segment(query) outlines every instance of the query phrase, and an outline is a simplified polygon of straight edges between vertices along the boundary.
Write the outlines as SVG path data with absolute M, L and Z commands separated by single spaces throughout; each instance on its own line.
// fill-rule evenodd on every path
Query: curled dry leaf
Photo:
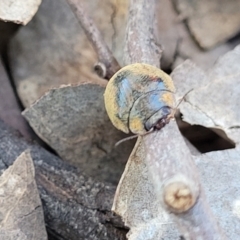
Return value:
M 33 17 L 37 11 L 42 1 L 40 0 L 13 0 L 15 1 L 9 0 L 1 0 L 0 3 L 0 19 L 4 21 L 13 22 L 19 24 L 26 25 Z
M 33 105 L 22 113 L 37 134 L 55 150 L 63 159 L 67 160 L 80 168 L 87 174 L 101 180 L 107 180 L 111 182 L 117 182 L 123 169 L 123 166 L 133 146 L 127 142 L 123 144 L 122 148 L 114 148 L 114 144 L 125 136 L 125 135 L 113 127 L 108 117 L 104 106 L 103 95 L 105 87 L 100 85 L 87 83 L 76 86 L 63 86 L 60 88 L 51 90 Z
M 11 239 L 22 240 L 42 240 L 47 239 L 47 233 L 46 233 L 42 207 L 35 180 L 35 173 L 33 163 L 29 152 L 27 151 L 22 153 L 8 169 L 4 171 L 0 178 L 0 184 L 1 202 L 0 209 L 1 217 L 0 236 L 1 240 L 7 240 Z
M 192 1 L 186 0 L 175 0 L 174 3 L 179 12 L 181 17 L 185 19 L 191 32 L 196 40 L 202 48 L 210 48 L 215 46 L 220 43 L 225 41 L 234 36 L 239 32 L 240 16 L 239 14 L 240 2 L 239 0 L 230 1 L 212 0 L 210 2 L 207 0 L 196 0 Z
M 220 59 L 212 70 L 207 75 L 190 61 L 186 61 L 173 72 L 172 76 L 177 89 L 177 98 L 179 99 L 188 91 L 192 88 L 195 89 L 186 96 L 187 100 L 180 105 L 181 112 L 182 112 L 186 121 L 195 120 L 189 123 L 199 124 L 215 128 L 220 126 L 233 139 L 238 142 L 239 133 L 231 127 L 233 123 L 239 126 L 240 117 L 238 109 L 239 99 L 238 87 L 239 83 L 239 68 L 240 46 L 228 53 Z M 170 215 L 163 209 L 156 190 L 154 183 L 158 175 L 150 176 L 149 171 L 153 174 L 153 169 L 149 169 L 146 165 L 147 152 L 149 152 L 144 145 L 144 141 L 139 139 L 129 159 L 116 192 L 113 206 L 113 210 L 121 216 L 127 226 L 131 229 L 128 235 L 129 240 L 152 239 L 179 239 L 179 234 L 177 228 L 172 219 L 178 220 L 173 215 Z M 194 161 L 199 169 L 200 178 L 205 190 L 208 202 L 221 227 L 225 232 L 227 239 L 237 240 L 240 233 L 240 209 L 239 211 L 240 192 L 239 188 L 240 182 L 240 150 L 238 146 L 236 149 L 200 154 L 193 156 Z M 176 141 L 170 138 L 166 140 L 162 137 L 151 142 L 154 146 L 149 147 L 157 149 L 162 145 L 168 147 L 168 153 L 162 152 L 162 156 L 159 160 L 159 164 L 167 156 L 172 156 L 171 151 L 180 151 L 176 146 Z M 155 135 L 156 138 L 173 128 L 166 126 L 161 133 Z M 201 219 L 200 215 L 210 214 L 209 213 L 195 212 Z M 167 145 L 163 142 L 167 140 Z M 218 123 L 217 127 L 214 123 Z
M 224 131 L 229 139 L 238 144 L 240 140 L 240 110 L 239 112 L 240 104 L 240 64 L 239 66 L 240 58 L 240 46 L 237 46 L 234 50 L 230 51 L 218 60 L 213 68 L 209 70 L 206 74 L 199 68 L 190 61 L 185 62 L 174 70 L 172 74 L 171 74 L 177 89 L 177 97 L 179 98 L 192 88 L 195 88 L 185 98 L 185 99 L 179 107 L 185 121 L 191 124 L 195 124 L 200 125 L 217 130 L 219 129 Z

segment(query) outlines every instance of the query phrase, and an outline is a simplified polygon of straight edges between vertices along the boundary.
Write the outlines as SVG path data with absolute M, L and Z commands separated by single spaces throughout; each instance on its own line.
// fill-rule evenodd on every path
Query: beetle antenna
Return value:
M 188 93 L 189 94 L 193 89 L 194 88 L 191 89 L 184 94 L 184 95 L 179 101 L 177 105 L 174 110 L 173 116 L 174 116 L 180 104 L 182 103 Z
M 122 143 L 124 142 L 138 137 L 140 135 L 132 135 L 134 136 L 130 136 L 122 139 L 118 141 L 115 145 L 115 147 L 116 147 Z
M 184 95 L 180 100 L 176 107 L 176 110 L 185 98 L 186 96 L 186 95 L 190 93 L 193 89 L 194 88 L 191 89 L 184 94 Z
M 139 136 L 143 136 L 147 135 L 155 130 L 153 129 L 155 128 L 151 128 L 149 131 L 141 135 L 136 135 L 130 136 L 118 141 L 115 145 L 115 147 L 116 147 L 121 144 L 121 143 L 135 138 Z

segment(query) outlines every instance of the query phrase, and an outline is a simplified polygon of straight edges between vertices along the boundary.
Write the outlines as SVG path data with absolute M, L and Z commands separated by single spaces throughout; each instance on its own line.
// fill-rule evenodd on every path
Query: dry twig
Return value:
M 96 26 L 93 21 L 87 14 L 85 10 L 83 5 L 83 1 L 79 0 L 67 0 L 67 1 L 75 15 L 79 21 L 88 39 L 91 43 L 98 55 L 99 61 L 95 66 L 95 70 L 99 76 L 103 78 L 110 79 L 114 73 L 118 71 L 120 67 L 117 61 L 114 57 L 112 53 L 106 44 L 99 30 Z
M 133 151 L 139 151 L 140 146 L 144 148 L 144 156 L 142 156 L 148 166 L 149 175 L 153 176 L 153 182 L 157 196 L 165 210 L 172 214 L 175 220 L 186 239 L 195 239 L 199 237 L 199 239 L 224 239 L 224 235 L 218 225 L 216 219 L 212 216 L 211 211 L 206 200 L 205 195 L 200 183 L 197 169 L 192 159 L 190 152 L 181 135 L 175 122 L 172 121 L 160 131 L 147 135 L 139 140 L 143 143 L 135 147 Z M 159 66 L 159 60 L 161 56 L 161 51 L 159 51 L 153 39 L 153 27 L 154 18 L 155 0 L 131 0 L 125 46 L 125 64 L 130 64 L 136 62 L 142 62 L 157 66 Z
M 149 0 L 151 1 L 143 0 L 131 0 L 130 4 L 129 15 L 129 19 L 127 25 L 125 44 L 124 53 L 125 60 L 125 64 L 128 64 L 137 62 L 146 63 L 159 67 L 162 51 L 155 41 L 154 37 L 153 26 L 155 19 L 155 11 L 156 7 L 155 0 Z

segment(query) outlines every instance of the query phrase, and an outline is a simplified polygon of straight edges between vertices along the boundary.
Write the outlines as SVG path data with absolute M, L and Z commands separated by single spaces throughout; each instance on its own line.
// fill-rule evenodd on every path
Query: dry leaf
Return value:
M 142 142 L 139 138 L 128 161 L 116 191 L 112 210 L 121 216 L 126 226 L 130 227 L 130 231 L 128 234 L 128 239 L 133 240 L 154 240 L 163 238 L 165 240 L 178 239 L 179 234 L 175 225 L 166 212 L 161 206 L 157 200 L 153 185 L 152 179 L 149 175 L 145 160 L 144 149 Z
M 10 46 L 10 59 L 14 78 L 20 98 L 26 108 L 29 106 L 51 88 L 58 87 L 63 84 L 88 82 L 97 83 L 104 83 L 105 81 L 97 76 L 93 70 L 93 66 L 98 60 L 95 52 L 88 41 L 79 22 L 76 18 L 65 0 L 44 0 L 40 7 L 36 17 L 25 27 L 20 29 Z M 101 1 L 91 0 L 93 1 L 84 1 L 84 5 L 89 15 L 91 16 L 103 35 L 106 42 L 120 62 L 121 62 L 124 39 L 126 14 L 128 7 L 126 1 L 117 1 L 113 0 Z
M 109 119 L 106 113 L 103 98 L 105 87 L 95 84 L 83 84 L 78 86 L 64 86 L 58 89 L 53 89 L 45 95 L 32 106 L 23 112 L 24 117 L 28 120 L 34 131 L 58 153 L 63 159 L 67 160 L 82 169 L 85 173 L 98 179 L 106 180 L 112 182 L 118 182 L 125 163 L 133 145 L 128 142 L 122 145 L 122 148 L 114 148 L 114 144 L 125 136 L 124 134 L 114 128 Z
M 237 143 L 240 141 L 240 114 L 239 110 L 240 106 L 240 64 L 239 66 L 240 58 L 240 45 L 233 50 L 229 52 L 218 60 L 213 68 L 209 70 L 206 74 L 200 69 L 192 63 L 188 61 L 176 68 L 171 75 L 177 89 L 177 97 L 179 98 L 185 94 L 190 89 L 195 88 L 186 96 L 186 100 L 180 105 L 180 110 L 183 115 L 183 118 L 187 123 L 201 125 L 210 128 L 223 130 L 227 134 L 228 138 Z
M 201 174 L 201 182 L 203 185 L 205 192 L 207 196 L 207 199 L 214 214 L 217 218 L 227 237 L 226 239 L 235 240 L 239 238 L 240 234 L 240 167 L 240 150 L 239 146 L 235 149 L 227 150 L 210 152 L 202 155 L 195 158 L 195 162 L 197 165 Z
M 212 1 L 204 0 L 196 0 L 192 1 L 186 0 L 175 0 L 174 3 L 180 14 L 182 18 L 186 19 L 188 26 L 191 32 L 196 40 L 202 48 L 210 48 L 215 46 L 220 43 L 225 41 L 234 36 L 239 32 L 240 16 L 239 14 L 240 2 L 239 0 L 224 1 L 218 0 L 210 0 Z
M 185 60 L 190 59 L 203 69 L 207 69 L 211 67 L 217 59 L 219 57 L 226 53 L 234 48 L 239 40 L 227 42 L 207 51 L 200 49 L 190 32 L 186 25 L 184 21 L 181 21 L 181 16 L 177 13 L 175 8 L 173 2 L 168 0 L 164 0 L 160 1 L 157 1 L 156 18 L 157 18 L 156 31 L 157 32 L 156 37 L 161 45 L 163 49 L 163 55 L 161 61 L 161 69 L 173 69 Z
M 1 0 L 0 3 L 0 19 L 4 21 L 8 21 L 13 22 L 19 24 L 26 25 L 33 17 L 37 11 L 42 1 L 40 0 Z
M 17 240 L 42 240 L 47 239 L 43 214 L 41 203 L 38 192 L 34 176 L 35 176 L 33 163 L 29 151 L 22 153 L 8 169 L 4 171 L 0 178 L 0 197 L 1 201 L 0 210 L 1 215 L 0 234 L 0 240 L 6 240 L 12 239 Z

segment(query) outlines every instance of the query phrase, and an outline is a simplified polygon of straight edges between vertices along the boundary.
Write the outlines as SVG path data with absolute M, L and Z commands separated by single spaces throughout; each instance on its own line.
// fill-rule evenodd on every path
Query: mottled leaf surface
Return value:
M 120 148 L 114 148 L 114 144 L 125 136 L 127 136 L 114 128 L 109 119 L 105 110 L 103 95 L 105 87 L 97 84 L 86 83 L 78 86 L 64 86 L 60 88 L 51 90 L 33 105 L 22 113 L 37 134 L 45 141 L 64 159 L 77 166 L 87 174 L 101 180 L 108 180 L 111 182 L 117 182 L 119 179 L 125 164 L 133 145 L 129 142 L 124 143 Z
M 191 62 L 187 61 L 175 69 L 172 75 L 177 91 L 177 98 L 180 99 L 188 90 L 193 89 L 185 98 L 185 100 L 179 106 L 180 110 L 183 115 L 183 120 L 191 124 L 198 124 L 210 128 L 223 130 L 232 141 L 239 144 L 240 138 L 239 130 L 240 124 L 240 67 L 239 63 L 240 59 L 240 45 L 233 50 L 224 55 L 216 62 L 215 66 L 206 73 Z
M 0 239 L 4 240 L 8 240 L 12 239 L 17 240 L 47 240 L 47 236 L 45 226 L 41 202 L 35 180 L 35 173 L 33 163 L 29 152 L 27 151 L 22 153 L 8 169 L 4 171 L 0 178 L 0 199 L 1 203 L 0 208 Z

